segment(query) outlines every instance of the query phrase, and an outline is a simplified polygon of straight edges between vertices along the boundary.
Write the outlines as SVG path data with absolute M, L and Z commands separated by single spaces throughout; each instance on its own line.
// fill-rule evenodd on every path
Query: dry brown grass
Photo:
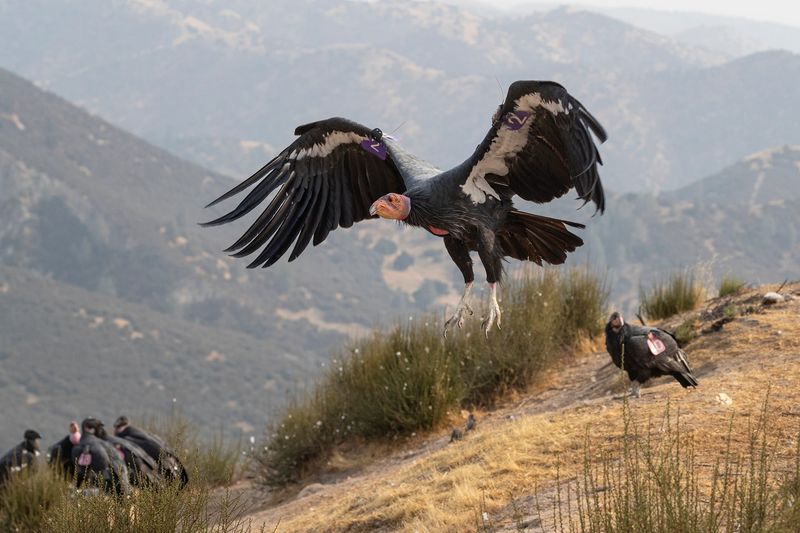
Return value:
M 526 397 L 495 412 L 480 415 L 478 429 L 459 442 L 447 445 L 445 436 L 418 437 L 401 443 L 389 456 L 347 477 L 331 475 L 333 481 L 320 491 L 300 499 L 292 499 L 253 516 L 255 523 L 273 527 L 280 520 L 279 531 L 475 531 L 482 511 L 487 513 L 494 528 L 514 530 L 510 502 L 536 494 L 546 500 L 556 484 L 556 474 L 562 480 L 576 479 L 583 471 L 585 449 L 598 460 L 609 450 L 618 450 L 624 433 L 623 402 L 608 394 L 618 386 L 619 374 L 606 368 L 606 354 L 593 354 L 577 358 L 571 367 L 540 382 Z M 642 427 L 661 424 L 668 400 L 671 416 L 680 416 L 682 430 L 694 437 L 700 473 L 710 481 L 711 465 L 725 450 L 731 425 L 733 446 L 747 446 L 748 426 L 754 423 L 770 387 L 769 417 L 770 435 L 777 449 L 777 461 L 792 458 L 800 421 L 800 300 L 737 317 L 720 331 L 701 335 L 686 349 L 701 385 L 696 391 L 686 391 L 666 378 L 645 389 L 641 400 L 630 402 L 631 416 Z M 696 314 L 700 330 L 717 320 L 712 310 L 722 304 L 716 298 L 700 309 L 672 318 L 676 324 Z M 759 288 L 735 296 L 739 308 L 758 307 L 755 295 L 776 287 Z M 544 514 L 543 530 L 553 527 L 553 515 Z M 719 393 L 727 394 L 733 402 L 727 406 L 716 399 Z M 783 288 L 800 293 L 800 285 Z

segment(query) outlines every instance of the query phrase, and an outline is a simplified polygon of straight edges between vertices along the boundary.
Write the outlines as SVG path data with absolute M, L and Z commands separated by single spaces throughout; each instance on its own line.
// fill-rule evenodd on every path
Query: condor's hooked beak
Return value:
M 371 216 L 379 216 L 383 218 L 398 220 L 405 220 L 409 215 L 411 207 L 411 203 L 410 198 L 404 195 L 395 193 L 388 193 L 377 200 L 369 207 L 369 212 Z

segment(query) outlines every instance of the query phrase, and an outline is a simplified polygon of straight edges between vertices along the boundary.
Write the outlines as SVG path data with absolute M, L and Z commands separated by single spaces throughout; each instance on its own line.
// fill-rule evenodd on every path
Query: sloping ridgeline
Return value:
M 340 332 L 319 330 L 305 320 L 281 321 L 277 309 L 291 309 L 296 302 L 278 295 L 304 292 L 289 270 L 248 275 L 242 265 L 226 259 L 218 250 L 228 244 L 224 235 L 204 233 L 195 223 L 207 216 L 201 205 L 227 186 L 220 177 L 178 159 L 123 132 L 6 71 L 0 70 L 0 266 L 0 351 L 3 436 L 0 447 L 12 445 L 27 426 L 38 427 L 50 441 L 62 432 L 68 419 L 94 414 L 139 413 L 168 409 L 173 396 L 198 420 L 201 414 L 211 430 L 222 425 L 261 429 L 270 394 L 278 401 L 290 387 L 309 379 L 315 355 L 342 336 Z M 338 259 L 348 251 L 335 248 L 327 257 Z

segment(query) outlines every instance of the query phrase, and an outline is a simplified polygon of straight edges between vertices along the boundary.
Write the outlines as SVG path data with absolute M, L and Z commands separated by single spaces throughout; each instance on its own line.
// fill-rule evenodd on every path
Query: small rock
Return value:
M 783 296 L 776 292 L 767 292 L 762 298 L 762 304 L 766 305 L 770 305 L 783 302 L 784 300 Z
M 727 406 L 731 405 L 733 401 L 732 400 L 730 396 L 723 392 L 721 392 L 716 396 L 716 400 L 720 403 Z
M 301 499 L 312 494 L 319 492 L 325 488 L 324 484 L 316 483 L 312 483 L 303 488 L 298 494 L 296 499 Z
M 529 517 L 520 523 L 520 525 L 523 529 L 527 529 L 538 528 L 541 526 L 541 519 L 534 517 Z

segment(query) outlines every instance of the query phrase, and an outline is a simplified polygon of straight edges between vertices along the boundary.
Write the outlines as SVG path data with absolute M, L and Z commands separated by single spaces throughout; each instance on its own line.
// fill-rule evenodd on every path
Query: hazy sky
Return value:
M 781 23 L 800 27 L 800 2 L 789 0 L 759 0 L 755 1 L 705 0 L 592 0 L 553 2 L 541 2 L 534 0 L 497 0 L 484 2 L 488 4 L 509 5 L 523 3 L 553 5 L 558 4 L 611 7 L 634 7 L 675 11 L 686 11 L 747 18 Z

